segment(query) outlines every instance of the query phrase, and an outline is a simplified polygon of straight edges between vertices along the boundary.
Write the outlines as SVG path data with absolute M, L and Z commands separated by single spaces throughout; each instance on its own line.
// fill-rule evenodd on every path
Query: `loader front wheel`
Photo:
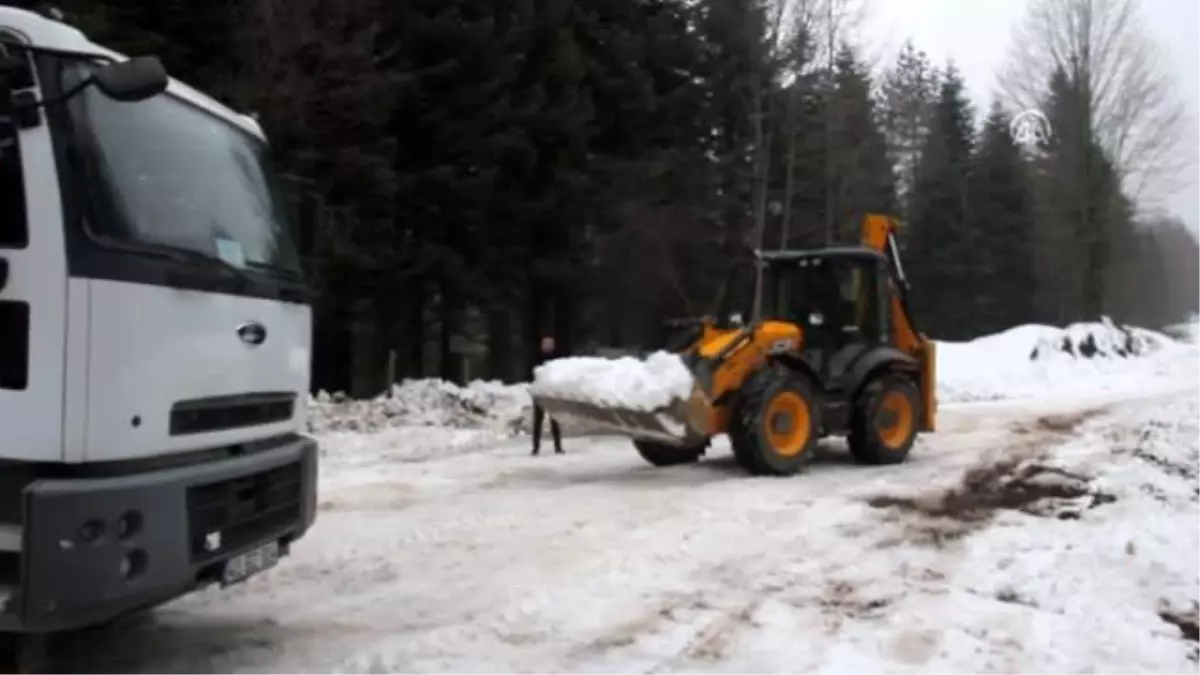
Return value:
M 697 462 L 703 453 L 704 447 L 680 447 L 657 443 L 651 441 L 637 440 L 633 442 L 639 454 L 650 464 L 657 467 L 666 467 Z
M 911 380 L 896 374 L 886 374 L 874 380 L 866 386 L 855 402 L 848 443 L 851 452 L 855 459 L 863 463 L 876 465 L 897 464 L 905 461 L 917 437 L 920 407 L 920 398 L 916 387 Z
M 818 407 L 808 381 L 783 369 L 767 369 L 755 374 L 743 386 L 730 428 L 730 439 L 736 459 L 743 468 L 754 475 L 792 475 L 801 469 L 810 459 L 819 438 Z

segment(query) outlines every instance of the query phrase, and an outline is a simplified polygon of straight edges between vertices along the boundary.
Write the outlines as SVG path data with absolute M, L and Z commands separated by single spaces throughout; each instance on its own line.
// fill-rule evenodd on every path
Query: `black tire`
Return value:
M 704 451 L 704 447 L 679 447 L 643 440 L 635 440 L 634 445 L 638 452 L 647 462 L 656 467 L 666 467 L 697 462 Z
M 754 475 L 785 476 L 795 474 L 810 460 L 819 438 L 819 403 L 813 395 L 813 388 L 806 378 L 781 367 L 767 367 L 752 375 L 740 390 L 733 412 L 729 434 L 735 457 L 742 468 Z
M 866 385 L 855 400 L 849 432 L 847 439 L 850 451 L 857 461 L 867 464 L 878 465 L 898 464 L 905 461 L 917 438 L 921 409 L 921 399 L 917 388 L 911 379 L 895 373 L 885 373 L 875 378 Z

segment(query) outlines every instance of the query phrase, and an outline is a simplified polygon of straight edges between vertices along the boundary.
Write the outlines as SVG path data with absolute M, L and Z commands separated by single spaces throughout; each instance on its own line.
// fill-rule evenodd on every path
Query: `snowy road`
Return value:
M 923 439 L 907 465 L 884 468 L 856 466 L 833 440 L 804 474 L 786 479 L 746 477 L 721 445 L 699 466 L 658 470 L 644 465 L 625 441 L 601 438 L 569 439 L 567 456 L 528 457 L 527 439 L 494 444 L 482 432 L 406 429 L 370 435 L 330 434 L 318 524 L 280 567 L 236 590 L 204 592 L 121 626 L 69 636 L 53 647 L 58 668 L 70 671 L 148 672 L 625 671 L 643 672 L 1196 671 L 1197 442 L 1200 394 L 1192 374 L 1149 393 L 1043 405 L 990 403 L 944 407 L 941 432 Z

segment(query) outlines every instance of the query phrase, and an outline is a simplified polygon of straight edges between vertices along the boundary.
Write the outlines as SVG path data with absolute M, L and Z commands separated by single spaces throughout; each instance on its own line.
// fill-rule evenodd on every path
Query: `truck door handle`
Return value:
M 9 276 L 9 264 L 6 258 L 0 258 L 0 292 L 4 289 L 7 283 Z

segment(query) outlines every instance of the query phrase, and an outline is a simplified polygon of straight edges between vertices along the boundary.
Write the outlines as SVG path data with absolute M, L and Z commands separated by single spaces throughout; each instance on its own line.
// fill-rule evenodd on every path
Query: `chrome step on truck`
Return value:
M 268 158 L 267 140 L 256 121 L 169 77 L 155 57 L 128 58 L 93 43 L 78 30 L 53 17 L 0 6 L 0 246 L 0 636 L 15 646 L 20 668 L 33 668 L 46 635 L 104 623 L 212 584 L 233 585 L 276 564 L 309 529 L 316 514 L 317 444 L 305 434 L 312 317 L 310 297 Z

